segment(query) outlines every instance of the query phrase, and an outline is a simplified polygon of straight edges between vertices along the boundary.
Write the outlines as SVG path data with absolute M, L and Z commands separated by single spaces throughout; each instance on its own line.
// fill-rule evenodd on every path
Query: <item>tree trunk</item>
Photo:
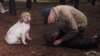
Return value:
M 27 0 L 26 5 L 27 8 L 31 9 L 32 7 L 32 1 L 31 0 Z
M 9 14 L 12 15 L 16 15 L 16 9 L 15 0 L 9 0 Z
M 38 0 L 34 0 L 34 3 L 38 2 L 36 1 Z
M 91 0 L 88 0 L 88 2 L 91 2 Z
M 74 4 L 75 8 L 77 8 L 78 10 L 79 6 L 79 0 L 74 0 Z
M 92 5 L 95 5 L 96 0 L 92 0 Z
M 1 4 L 4 0 L 0 0 Z
M 73 0 L 68 1 L 72 4 L 73 4 L 73 1 L 75 0 Z
M 59 3 L 65 5 L 65 0 L 60 0 Z

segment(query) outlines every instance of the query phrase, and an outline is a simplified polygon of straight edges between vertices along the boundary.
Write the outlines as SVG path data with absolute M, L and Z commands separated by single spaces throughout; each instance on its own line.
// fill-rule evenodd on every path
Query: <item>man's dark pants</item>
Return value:
M 65 41 L 63 43 L 60 44 L 66 46 L 66 47 L 70 47 L 70 48 L 77 48 L 77 49 L 93 49 L 93 48 L 96 48 L 99 42 L 99 39 L 98 38 L 84 37 L 84 31 L 85 29 L 80 29 L 78 30 L 77 34 L 67 41 Z M 49 39 L 49 42 L 51 40 L 52 45 L 53 44 L 54 40 L 56 40 L 59 39 L 61 37 L 65 36 L 67 33 L 64 32 L 63 30 L 61 30 L 61 29 L 59 30 L 59 35 L 54 39 L 53 38 Z M 50 39 L 53 39 L 53 40 Z M 48 40 L 47 41 L 48 41 Z

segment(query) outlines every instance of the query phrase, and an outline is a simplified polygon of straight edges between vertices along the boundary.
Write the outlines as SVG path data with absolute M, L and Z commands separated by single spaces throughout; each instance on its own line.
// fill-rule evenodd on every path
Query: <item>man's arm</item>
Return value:
M 76 22 L 75 21 L 74 17 L 71 15 L 70 15 L 69 19 L 70 18 L 68 22 L 70 26 L 71 30 L 69 30 L 69 31 L 63 38 L 62 36 L 63 40 L 67 40 L 66 41 L 72 38 L 78 31 L 78 27 Z
M 73 37 L 77 32 L 77 30 L 72 30 L 70 31 L 64 36 L 54 41 L 53 45 L 57 45 L 56 46 L 60 44 L 64 41 L 68 41 L 69 39 L 73 38 Z
M 74 29 L 70 31 L 64 36 L 60 38 L 64 41 L 68 41 L 70 38 L 71 40 L 73 36 L 77 34 L 78 30 L 77 32 L 77 29 Z
M 56 45 L 58 45 L 64 41 L 66 41 L 70 39 L 78 32 L 78 28 L 76 23 L 72 15 L 70 15 L 70 17 L 68 18 L 70 18 L 68 22 L 70 26 L 68 26 L 72 29 L 70 30 L 69 31 L 66 35 L 62 37 L 57 40 L 55 40 L 53 44 Z

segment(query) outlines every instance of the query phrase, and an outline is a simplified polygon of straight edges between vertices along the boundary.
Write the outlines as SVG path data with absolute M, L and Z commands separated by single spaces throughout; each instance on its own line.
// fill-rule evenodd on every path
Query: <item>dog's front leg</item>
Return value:
M 28 32 L 27 31 L 26 36 L 28 40 L 32 40 L 32 37 L 31 39 Z
M 25 45 L 27 45 L 27 41 L 26 43 L 25 39 L 26 41 L 25 34 L 24 32 L 22 35 L 22 43 Z

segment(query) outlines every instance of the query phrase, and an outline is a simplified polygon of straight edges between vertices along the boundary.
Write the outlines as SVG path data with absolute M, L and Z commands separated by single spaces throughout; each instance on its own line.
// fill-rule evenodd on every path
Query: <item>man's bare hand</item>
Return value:
M 55 32 L 51 35 L 53 36 L 57 36 L 59 33 L 60 32 Z
M 56 46 L 60 45 L 63 41 L 62 39 L 57 39 L 59 40 L 55 40 L 53 44 L 54 45 Z

